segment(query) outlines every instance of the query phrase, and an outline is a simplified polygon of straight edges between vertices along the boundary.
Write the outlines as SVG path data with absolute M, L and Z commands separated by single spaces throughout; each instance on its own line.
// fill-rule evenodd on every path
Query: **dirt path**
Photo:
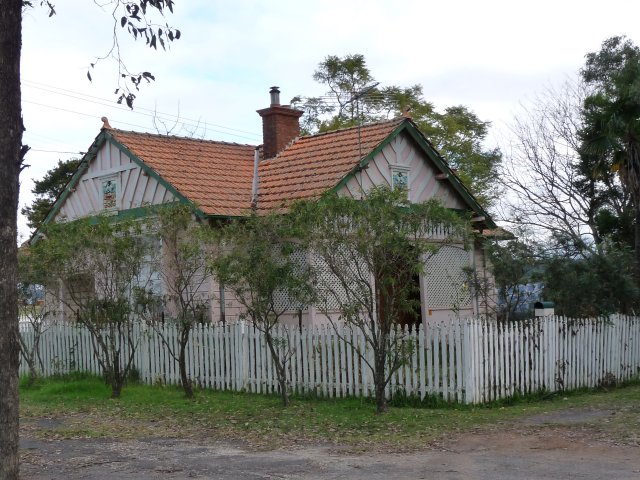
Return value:
M 87 439 L 79 440 L 39 440 L 29 436 L 23 437 L 23 479 L 75 480 L 87 478 L 100 480 L 161 478 L 174 479 L 337 479 L 341 478 L 371 480 L 384 479 L 476 479 L 480 480 L 523 479 L 640 479 L 640 448 L 636 439 L 626 437 L 622 440 L 610 431 L 592 428 L 594 422 L 608 422 L 614 411 L 583 409 L 530 417 L 510 426 L 493 427 L 447 440 L 442 444 L 411 453 L 380 452 L 355 455 L 337 446 L 300 445 L 294 448 L 257 451 L 227 441 L 147 438 L 126 441 Z

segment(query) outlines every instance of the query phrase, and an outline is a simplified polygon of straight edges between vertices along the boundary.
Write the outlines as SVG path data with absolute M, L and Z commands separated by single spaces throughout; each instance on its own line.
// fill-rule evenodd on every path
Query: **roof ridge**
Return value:
M 315 133 L 315 134 L 299 136 L 298 139 L 306 139 L 310 138 L 323 136 L 340 132 L 345 132 L 350 130 L 354 130 L 360 128 L 368 128 L 380 125 L 387 124 L 391 124 L 395 123 L 399 124 L 407 118 L 405 117 L 399 116 L 392 119 L 376 121 L 377 122 L 372 122 L 361 125 L 340 128 L 333 130 L 322 132 Z
M 175 135 L 165 135 L 157 133 L 141 132 L 130 130 L 126 130 L 111 128 L 107 132 L 118 134 L 116 133 L 128 134 L 164 139 L 182 140 L 203 143 L 219 144 L 226 145 L 248 147 L 254 148 L 259 145 L 223 141 L 217 140 L 203 139 L 183 136 Z

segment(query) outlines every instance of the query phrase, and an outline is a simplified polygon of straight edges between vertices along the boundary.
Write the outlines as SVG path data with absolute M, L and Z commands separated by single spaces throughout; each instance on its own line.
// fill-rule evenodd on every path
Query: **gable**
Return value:
M 395 171 L 406 175 L 408 179 L 409 200 L 413 203 L 421 203 L 434 198 L 440 200 L 446 207 L 460 210 L 469 208 L 464 199 L 455 189 L 447 179 L 441 179 L 441 172 L 425 152 L 407 133 L 402 132 L 393 138 L 379 150 L 362 170 L 352 174 L 338 191 L 339 195 L 348 195 L 356 198 L 360 196 L 361 190 L 365 192 L 376 186 L 392 186 L 392 176 Z
M 374 150 L 402 124 L 402 118 L 394 120 L 365 125 L 360 128 L 353 127 L 297 138 L 275 158 L 260 162 L 258 209 L 266 211 L 282 207 L 295 200 L 318 198 L 324 193 L 335 188 L 337 184 L 349 174 L 365 154 Z
M 125 212 L 173 201 L 187 202 L 195 205 L 198 215 L 213 217 L 244 216 L 251 208 L 254 159 L 259 149 L 255 146 L 152 134 L 130 132 L 105 128 L 95 140 L 80 169 L 56 203 L 45 222 L 76 219 L 106 212 Z M 486 226 L 495 226 L 490 217 L 455 175 L 410 119 L 398 118 L 393 120 L 344 129 L 295 139 L 275 158 L 261 161 L 259 165 L 257 206 L 259 211 L 268 211 L 284 207 L 293 200 L 318 198 L 328 190 L 355 197 L 377 185 L 393 185 L 394 170 L 398 179 L 402 174 L 409 179 L 410 200 L 416 203 L 436 198 L 449 208 L 472 211 L 477 218 L 486 218 Z
M 68 191 L 65 197 L 60 198 L 57 210 L 54 214 L 53 221 L 70 221 L 85 217 L 111 212 L 115 213 L 170 202 L 177 200 L 176 196 L 170 191 L 154 176 L 149 175 L 141 166 L 115 144 L 109 141 L 105 141 L 88 163 L 68 187 Z

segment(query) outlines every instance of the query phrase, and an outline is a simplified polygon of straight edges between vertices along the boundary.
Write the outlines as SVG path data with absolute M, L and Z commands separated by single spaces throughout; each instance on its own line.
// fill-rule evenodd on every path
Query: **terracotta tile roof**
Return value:
M 370 153 L 400 125 L 404 119 L 400 118 L 389 121 L 376 123 L 309 136 L 301 137 L 297 139 L 274 158 L 261 162 L 259 172 L 259 188 L 258 209 L 269 210 L 284 206 L 289 202 L 301 199 L 317 198 L 324 192 L 337 185 L 357 164 L 360 159 Z
M 175 188 L 179 192 L 197 205 L 207 215 L 237 216 L 243 214 L 250 208 L 255 146 L 221 142 L 207 141 L 187 138 L 130 132 L 111 129 L 107 131 L 116 139 Z
M 251 207 L 251 195 L 255 146 L 133 132 L 109 129 L 108 133 L 176 189 L 182 195 L 199 206 L 206 215 L 236 216 L 245 214 Z M 316 198 L 339 183 L 357 164 L 360 159 L 372 151 L 399 126 L 403 118 L 393 120 L 309 136 L 298 137 L 274 159 L 260 161 L 258 208 L 263 211 L 285 206 L 287 202 L 300 199 Z

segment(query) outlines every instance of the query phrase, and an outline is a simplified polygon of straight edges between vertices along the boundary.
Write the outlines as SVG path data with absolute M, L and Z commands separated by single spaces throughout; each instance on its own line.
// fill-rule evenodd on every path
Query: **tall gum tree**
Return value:
M 17 214 L 19 187 L 18 181 L 23 157 L 26 152 L 22 144 L 23 126 L 22 122 L 20 76 L 22 0 L 1 0 L 0 5 L 0 480 L 17 479 L 19 468 L 18 442 L 19 410 L 18 379 L 19 352 L 18 331 L 17 283 Z
M 23 125 L 21 106 L 20 65 L 22 41 L 22 19 L 23 9 L 29 8 L 36 3 L 49 9 L 50 16 L 55 13 L 54 6 L 47 0 L 36 2 L 25 0 L 0 0 L 0 480 L 13 480 L 19 477 L 18 435 L 19 419 L 18 368 L 19 364 L 17 281 L 17 214 L 19 191 L 19 176 L 28 147 L 22 144 Z M 161 25 L 153 22 L 152 17 L 156 14 L 163 15 L 165 11 L 173 11 L 173 0 L 112 0 L 97 7 L 112 5 L 114 26 L 121 25 L 121 30 L 114 29 L 113 44 L 108 56 L 116 60 L 119 72 L 125 72 L 129 75 L 118 77 L 123 84 L 118 85 L 118 100 L 132 107 L 139 84 L 155 79 L 149 72 L 131 73 L 125 66 L 120 53 L 118 39 L 120 33 L 143 39 L 149 48 L 166 48 L 169 43 L 180 38 L 180 31 L 165 24 Z

